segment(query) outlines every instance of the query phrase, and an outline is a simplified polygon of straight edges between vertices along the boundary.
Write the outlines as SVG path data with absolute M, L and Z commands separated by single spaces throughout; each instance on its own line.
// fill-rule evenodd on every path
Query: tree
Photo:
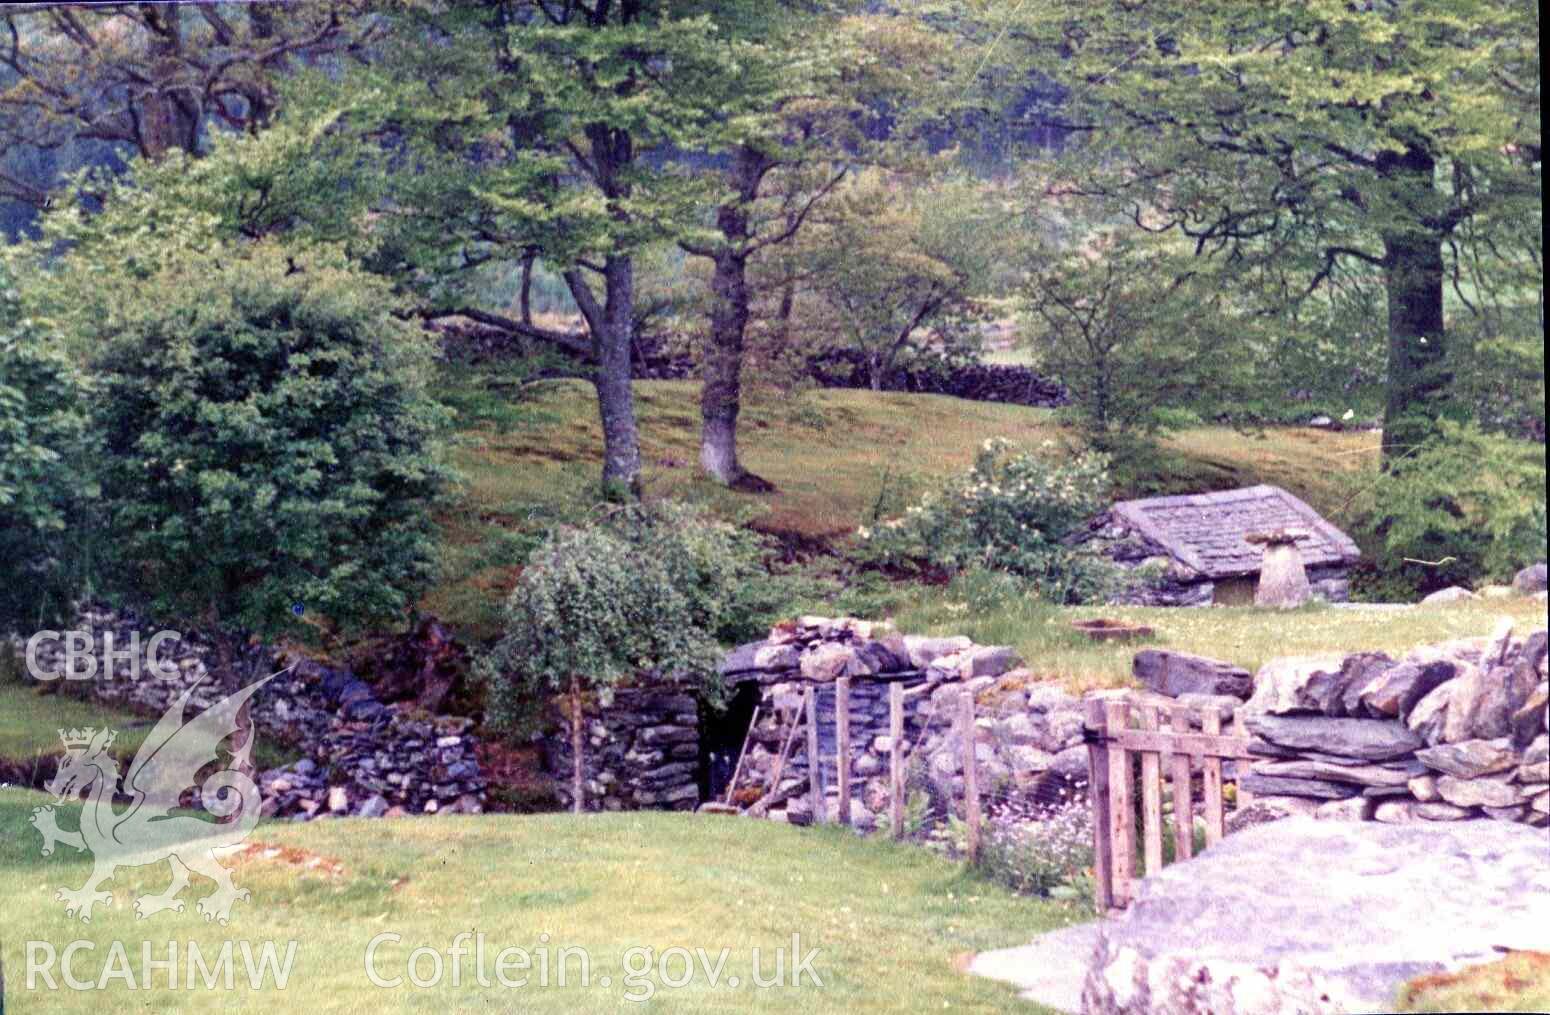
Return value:
M 697 689 L 712 703 L 720 699 L 718 636 L 745 633 L 749 588 L 757 587 L 763 574 L 758 543 L 750 534 L 684 507 L 665 504 L 622 506 L 598 524 L 557 530 L 532 556 L 505 606 L 503 637 L 477 667 L 490 688 L 489 714 L 496 725 L 512 725 L 520 704 L 529 694 L 563 696 L 572 738 L 572 809 L 579 814 L 585 807 L 583 715 L 588 695 L 608 700 L 614 688 L 653 673 Z
M 54 150 L 81 140 L 119 144 L 143 158 L 156 159 L 173 149 L 196 155 L 207 148 L 211 125 L 252 133 L 270 123 L 280 103 L 279 79 L 298 65 L 366 53 L 380 28 L 369 0 L 322 0 L 306 3 L 257 2 L 238 6 L 207 3 L 8 4 L 0 17 L 5 33 L 0 60 L 6 72 L 0 97 L 0 156 L 16 150 Z M 50 199 L 47 182 L 0 175 L 0 195 L 42 206 Z
M 1037 263 L 1020 296 L 1031 326 L 1030 340 L 1040 366 L 1065 384 L 1088 443 L 1118 460 L 1136 442 L 1166 429 L 1165 409 L 1193 407 L 1208 397 L 1216 406 L 1228 402 L 1234 373 L 1247 371 L 1242 361 L 1256 355 L 1248 339 L 1257 322 L 1235 312 L 1224 294 L 1220 279 L 1168 239 L 1101 232 L 1063 256 L 1037 255 Z
M 802 286 L 813 298 L 797 308 L 797 327 L 821 348 L 844 347 L 863 352 L 872 388 L 876 391 L 902 354 L 929 339 L 943 340 L 941 326 L 954 317 L 978 313 L 977 300 L 1008 267 L 1015 218 L 995 188 L 959 178 L 922 182 L 871 170 L 851 180 L 835 198 L 827 212 L 804 233 L 797 257 L 806 260 L 810 271 Z
M 688 180 L 660 169 L 672 152 L 698 147 L 720 116 L 703 97 L 735 95 L 742 44 L 724 25 L 743 9 L 719 3 L 549 3 L 542 0 L 510 0 L 498 3 L 428 3 L 399 19 L 395 79 L 376 82 L 388 97 L 386 121 L 407 150 L 407 171 L 386 228 L 400 230 L 397 242 L 441 308 L 590 354 L 604 435 L 604 489 L 638 493 L 641 461 L 630 381 L 632 340 L 637 316 L 636 256 L 646 245 L 674 240 L 698 215 Z M 535 254 L 561 272 L 587 328 L 584 336 L 560 333 L 459 302 L 458 275 L 493 261 L 522 262 Z
M 446 477 L 437 446 L 445 414 L 426 393 L 433 351 L 426 335 L 394 314 L 400 308 L 387 286 L 322 248 L 295 251 L 267 239 L 245 248 L 217 250 L 210 264 L 176 258 L 144 280 L 149 298 L 128 307 L 90 339 L 102 388 L 94 416 L 104 445 L 103 502 L 123 593 L 168 615 L 203 616 L 219 631 L 273 636 L 309 633 L 304 611 L 344 628 L 401 615 L 433 573 L 434 546 L 428 511 Z
M 81 566 L 89 533 L 82 532 L 98 487 L 88 468 L 87 381 L 65 353 L 58 336 L 42 322 L 20 313 L 4 273 L 0 272 L 0 429 L 0 569 L 9 579 L 0 586 L 0 631 L 16 631 L 67 617 L 84 582 Z
M 831 195 L 855 165 L 897 160 L 899 146 L 873 140 L 868 134 L 882 106 L 922 92 L 922 82 L 934 79 L 933 68 L 944 62 L 936 37 L 911 20 L 894 16 L 838 18 L 839 10 L 797 10 L 766 4 L 757 16 L 737 19 L 743 71 L 731 96 L 712 96 L 718 129 L 698 146 L 721 156 L 713 229 L 679 239 L 683 250 L 712 262 L 710 322 L 701 357 L 701 467 L 718 482 L 755 490 L 768 489 L 768 482 L 747 472 L 738 457 L 737 434 L 745 346 L 756 300 L 749 264 L 795 238 L 817 206 Z M 898 72 L 902 64 L 916 68 L 917 78 Z
M 1189 0 L 1108 0 L 1074 9 L 1064 3 L 1018 4 L 990 19 L 1004 33 L 998 54 L 1056 76 L 1068 92 L 1062 106 L 1033 116 L 1088 136 L 1072 175 L 1077 185 L 1148 230 L 1175 230 L 1192 239 L 1198 252 L 1227 259 L 1241 279 L 1252 280 L 1261 265 L 1294 266 L 1302 279 L 1293 301 L 1347 272 L 1379 274 L 1386 286 L 1388 347 L 1383 447 L 1386 463 L 1420 446 L 1452 408 L 1444 289 L 1469 257 L 1491 255 L 1491 238 L 1471 228 L 1475 222 L 1520 219 L 1538 224 L 1541 213 L 1538 8 L 1504 0 L 1385 0 L 1355 4 L 1332 0 L 1248 4 Z

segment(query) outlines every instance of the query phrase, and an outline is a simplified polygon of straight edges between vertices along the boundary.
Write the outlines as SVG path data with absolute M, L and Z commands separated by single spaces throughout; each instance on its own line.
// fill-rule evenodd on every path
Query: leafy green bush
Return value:
M 1067 545 L 1065 540 L 1104 507 L 1110 486 L 1106 456 L 1086 452 L 1053 464 L 1001 438 L 986 440 L 968 474 L 948 484 L 940 494 L 927 496 L 900 516 L 860 530 L 864 553 L 876 562 L 890 567 L 930 565 L 954 573 L 977 568 L 1008 573 L 1023 580 L 1044 599 L 1055 603 L 1084 602 L 1098 597 L 1107 589 L 1112 569 L 1092 553 Z
M 1439 435 L 1381 476 L 1372 489 L 1373 502 L 1365 526 L 1383 551 L 1374 581 L 1391 586 L 1400 580 L 1424 590 L 1485 579 L 1505 580 L 1525 564 L 1544 558 L 1546 542 L 1546 466 L 1544 445 L 1528 444 L 1483 431 L 1476 425 L 1441 420 Z
M 40 625 L 60 619 L 68 611 L 81 584 L 87 541 L 82 522 L 97 488 L 86 467 L 86 380 L 59 347 L 57 337 L 39 321 L 20 316 L 8 291 L 0 294 L 0 575 L 0 631 Z
M 101 390 L 94 421 L 104 444 L 103 497 L 123 592 L 166 616 L 195 618 L 265 635 L 312 633 L 302 614 L 313 612 L 345 626 L 402 614 L 431 575 L 434 545 L 427 511 L 447 477 L 438 452 L 446 414 L 425 392 L 434 350 L 424 333 L 395 317 L 398 304 L 386 284 L 322 249 L 303 253 L 266 241 L 222 252 L 214 264 L 171 260 L 146 280 L 156 298 L 120 305 L 116 320 L 91 336 Z
M 524 719 L 530 702 L 555 694 L 599 694 L 606 700 L 611 689 L 652 670 L 675 675 L 715 702 L 721 693 L 717 669 L 723 641 L 735 640 L 767 622 L 762 547 L 750 533 L 717 521 L 690 507 L 664 503 L 623 507 L 591 526 L 558 528 L 531 557 L 504 609 L 504 635 L 477 667 L 488 688 L 487 715 L 496 728 L 511 728 Z

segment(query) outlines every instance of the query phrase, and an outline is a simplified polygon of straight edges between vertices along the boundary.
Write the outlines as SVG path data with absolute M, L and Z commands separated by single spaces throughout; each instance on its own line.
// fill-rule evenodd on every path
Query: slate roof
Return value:
M 1361 554 L 1354 542 L 1300 499 L 1276 486 L 1258 486 L 1204 494 L 1160 497 L 1119 502 L 1113 506 L 1113 516 L 1165 548 L 1174 557 L 1207 578 L 1239 577 L 1259 573 L 1263 548 L 1245 541 L 1246 534 L 1282 528 L 1300 529 L 1309 535 L 1297 541 L 1305 566 L 1354 564 Z

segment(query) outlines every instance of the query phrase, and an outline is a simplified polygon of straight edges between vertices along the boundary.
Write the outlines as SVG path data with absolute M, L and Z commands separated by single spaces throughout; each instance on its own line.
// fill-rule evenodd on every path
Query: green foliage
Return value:
M 400 615 L 429 577 L 433 548 L 426 511 L 446 478 L 437 440 L 446 415 L 425 393 L 433 352 L 425 334 L 394 317 L 397 304 L 385 283 L 361 272 L 337 255 L 293 253 L 267 240 L 201 267 L 179 262 L 154 272 L 145 281 L 158 296 L 119 308 L 115 319 L 86 334 L 102 389 L 94 418 L 106 452 L 102 467 L 104 504 L 124 593 L 170 616 L 199 617 L 269 636 L 312 631 L 292 606 L 346 625 Z M 87 282 L 71 274 L 60 285 Z
M 1073 398 L 1069 412 L 1092 447 L 1121 459 L 1137 445 L 1172 429 L 1177 412 L 1205 402 L 1231 405 L 1234 385 L 1245 377 L 1253 326 L 1227 304 L 1217 279 L 1197 259 L 1181 255 L 1164 241 L 1144 241 L 1125 234 L 1106 233 L 1091 238 L 1081 248 L 1034 271 L 1023 289 L 1023 307 L 1033 326 L 1031 339 L 1040 366 L 1063 382 Z
M 0 275 L 0 401 L 0 572 L 8 577 L 0 586 L 0 630 L 17 630 L 61 618 L 69 611 L 80 588 L 88 541 L 81 527 L 97 490 L 87 465 L 87 381 L 61 349 L 59 339 L 44 322 L 21 315 L 4 275 Z
M 1108 569 L 1094 556 L 1064 542 L 1102 508 L 1109 490 L 1108 461 L 1102 454 L 1084 453 L 1053 464 L 1000 438 L 985 441 L 969 473 L 908 509 L 904 515 L 860 531 L 865 553 L 877 562 L 892 566 L 932 565 L 952 572 L 980 569 L 1008 574 L 1024 581 L 1043 598 L 1052 603 L 1082 602 L 1095 598 L 1107 585 Z
M 1533 292 L 1522 277 L 1542 274 L 1538 8 L 1507 0 L 1419 0 L 1409 3 L 1280 2 L 1247 4 L 1217 0 L 1101 1 L 1080 6 L 1046 1 L 994 4 L 981 23 L 1000 27 L 1006 38 L 985 81 L 1000 81 L 1013 68 L 1050 74 L 1064 88 L 1058 119 L 1080 128 L 1065 168 L 1071 189 L 1098 198 L 1100 215 L 1124 218 L 1149 231 L 1173 231 L 1228 269 L 1222 278 L 1253 312 L 1297 324 L 1300 306 L 1313 295 L 1353 283 L 1387 290 L 1384 457 L 1405 453 L 1431 433 L 1453 401 L 1443 294 L 1449 279 L 1502 294 Z M 1354 331 L 1364 341 L 1373 330 L 1371 320 Z M 1340 333 L 1318 324 L 1321 340 Z
M 1546 543 L 1546 466 L 1544 445 L 1529 445 L 1485 432 L 1476 425 L 1442 421 L 1439 436 L 1382 475 L 1372 491 L 1373 505 L 1367 524 L 1385 554 L 1378 562 L 1378 574 L 1407 578 L 1424 588 L 1473 583 L 1478 578 L 1505 580 L 1525 564 L 1544 558 Z
M 797 303 L 793 324 L 812 349 L 844 348 L 862 351 L 872 386 L 879 390 L 888 371 L 931 347 L 978 346 L 977 323 L 983 311 L 979 298 L 989 293 L 1013 243 L 1016 223 L 994 188 L 965 179 L 947 179 L 924 185 L 905 177 L 867 171 L 849 182 L 831 201 L 824 215 L 805 230 L 791 253 L 804 277 L 802 288 L 810 297 Z
M 574 691 L 602 692 L 652 671 L 682 679 L 715 702 L 722 695 L 717 670 L 722 643 L 746 637 L 756 620 L 765 625 L 761 548 L 752 535 L 686 506 L 664 503 L 620 507 L 593 525 L 559 528 L 533 554 L 505 606 L 503 636 L 476 668 L 489 687 L 488 713 L 493 724 L 509 727 L 522 717 L 524 702 L 534 697 Z

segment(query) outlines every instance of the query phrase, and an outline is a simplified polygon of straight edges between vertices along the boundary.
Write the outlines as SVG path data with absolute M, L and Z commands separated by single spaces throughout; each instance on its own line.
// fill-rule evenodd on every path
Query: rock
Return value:
M 1444 801 L 1460 807 L 1474 807 L 1483 806 L 1506 807 L 1520 802 L 1520 794 L 1517 788 L 1504 781 L 1487 777 L 1470 779 L 1462 779 L 1444 775 L 1437 780 L 1438 793 Z
M 1354 682 L 1350 687 L 1356 691 L 1356 702 L 1372 716 L 1394 718 L 1408 716 L 1420 700 L 1438 686 L 1453 678 L 1459 672 L 1451 661 L 1437 660 L 1427 663 L 1406 661 L 1393 665 L 1367 677 L 1358 688 Z M 1358 715 L 1358 708 L 1351 707 L 1349 691 L 1346 697 L 1348 715 Z
M 961 672 L 964 679 L 983 677 L 997 677 L 1020 665 L 1023 660 L 1008 646 L 985 646 L 970 650 L 963 660 Z
M 1459 807 L 1445 802 L 1427 802 L 1419 805 L 1416 811 L 1418 817 L 1430 821 L 1457 821 L 1469 819 L 1474 816 L 1475 812 L 1472 808 Z
M 1424 775 L 1410 779 L 1407 784 L 1407 788 L 1410 794 L 1421 802 L 1434 802 L 1440 800 L 1436 784 L 1436 776 Z
M 327 807 L 330 812 L 337 814 L 347 812 L 349 807 L 349 798 L 346 789 L 340 786 L 329 787 L 327 798 Z
M 1312 816 L 1321 805 L 1315 800 L 1302 797 L 1286 796 L 1262 796 L 1246 806 L 1236 808 L 1227 814 L 1225 821 L 1225 831 L 1231 836 L 1246 829 L 1296 816 Z
M 1478 600 L 1480 597 L 1470 590 L 1457 586 L 1451 586 L 1425 596 L 1421 601 L 1421 605 L 1440 605 L 1466 601 Z
M 1443 742 L 1454 743 L 1470 739 L 1492 739 L 1510 735 L 1513 731 L 1513 717 L 1532 696 L 1538 675 L 1524 662 L 1509 666 L 1495 666 L 1488 670 L 1482 667 L 1466 667 L 1464 673 L 1447 685 L 1452 691 L 1443 730 Z
M 761 644 L 752 653 L 752 668 L 767 671 L 796 669 L 800 664 L 801 651 L 795 644 Z
M 358 812 L 358 816 L 365 818 L 374 818 L 384 816 L 389 808 L 387 800 L 380 795 L 373 795 L 364 802 Z
M 1360 652 L 1347 655 L 1342 665 L 1344 680 L 1344 691 L 1338 703 L 1331 700 L 1329 714 L 1337 716 L 1362 717 L 1385 717 L 1383 713 L 1376 712 L 1363 706 L 1360 695 L 1379 677 L 1396 664 L 1392 658 L 1383 652 Z
M 1273 659 L 1260 668 L 1253 678 L 1253 693 L 1247 704 L 1248 711 L 1276 715 L 1303 713 L 1325 713 L 1330 703 L 1343 689 L 1342 683 L 1344 656 L 1327 654 L 1315 656 L 1285 657 Z
M 1435 745 L 1442 742 L 1447 719 L 1448 708 L 1453 696 L 1452 686 L 1444 683 L 1423 696 L 1405 719 L 1406 727 L 1426 744 Z
M 801 654 L 800 671 L 803 678 L 815 682 L 831 682 L 842 676 L 848 675 L 853 667 L 858 665 L 856 652 L 850 645 L 838 643 L 820 643 Z
M 1514 822 L 1522 820 L 1528 811 L 1527 805 L 1520 803 L 1512 806 L 1502 807 L 1483 806 L 1481 809 L 1487 817 L 1493 820 Z
M 1464 780 L 1505 771 L 1517 764 L 1517 755 L 1512 750 L 1506 737 L 1492 740 L 1472 740 L 1421 749 L 1416 752 L 1416 758 L 1427 767 Z
M 1523 705 L 1511 718 L 1511 737 L 1515 746 L 1525 745 L 1534 739 L 1536 735 L 1545 732 L 1550 722 L 1550 682 L 1542 681 L 1530 695 Z
M 1342 800 L 1334 800 L 1319 804 L 1313 815 L 1319 820 L 1363 821 L 1370 820 L 1376 806 L 1375 802 L 1364 797 L 1353 797 Z
M 1038 737 L 1038 729 L 1032 717 L 1025 713 L 1016 713 L 996 722 L 994 727 L 997 738 L 1009 744 L 1025 745 L 1034 743 Z
M 1410 799 L 1403 800 L 1384 800 L 1377 803 L 1373 813 L 1373 820 L 1386 824 L 1405 824 L 1417 819 L 1416 809 L 1420 806 L 1418 802 Z
M 917 669 L 923 669 L 939 658 L 960 652 L 971 647 L 973 643 L 969 638 L 961 636 L 938 638 L 905 635 L 904 640 L 910 666 Z
M 1054 759 L 1053 755 L 1029 746 L 1021 745 L 1013 745 L 1003 749 L 1003 755 L 1006 759 L 1014 776 L 1023 776 L 1048 770 Z
M 1282 609 L 1300 607 L 1311 598 L 1311 591 L 1302 557 L 1296 543 L 1292 542 L 1265 542 L 1254 603 L 1257 607 Z
M 1248 698 L 1254 687 L 1253 677 L 1246 670 L 1218 660 L 1187 653 L 1156 649 L 1147 649 L 1137 652 L 1133 660 L 1133 675 L 1144 686 L 1158 693 L 1175 698 L 1185 694 L 1230 696 L 1240 700 Z
M 1357 795 L 1361 790 L 1355 785 L 1324 780 L 1257 775 L 1252 773 L 1240 778 L 1238 783 L 1241 789 L 1257 794 L 1304 797 L 1320 799 L 1341 799 Z
M 1056 753 L 1051 760 L 1049 771 L 1073 781 L 1086 782 L 1088 775 L 1088 752 L 1086 746 L 1074 746 Z
M 1422 773 L 1398 767 L 1340 764 L 1311 760 L 1292 760 L 1271 762 L 1255 762 L 1251 771 L 1257 775 L 1322 780 L 1378 787 L 1406 786 L 1411 778 Z
M 1398 723 L 1378 720 L 1248 714 L 1244 720 L 1248 731 L 1271 743 L 1287 748 L 1319 751 L 1372 761 L 1381 761 L 1405 756 L 1424 745 L 1421 739 Z
M 1083 990 L 1083 1009 L 1091 1015 L 1182 1015 L 1287 1012 L 1320 1013 L 1391 1010 L 1400 983 L 1420 975 L 1496 958 L 1502 948 L 1550 951 L 1550 843 L 1543 834 L 1521 826 L 1494 822 L 1389 825 L 1292 819 L 1234 834 L 1188 863 L 1170 865 L 1142 882 L 1138 897 L 1122 915 L 1102 922 Z M 1309 863 L 1313 857 L 1340 857 L 1339 864 Z
M 1528 595 L 1547 590 L 1547 566 L 1544 561 L 1521 569 L 1514 577 L 1512 585 L 1513 590 L 1521 595 Z

